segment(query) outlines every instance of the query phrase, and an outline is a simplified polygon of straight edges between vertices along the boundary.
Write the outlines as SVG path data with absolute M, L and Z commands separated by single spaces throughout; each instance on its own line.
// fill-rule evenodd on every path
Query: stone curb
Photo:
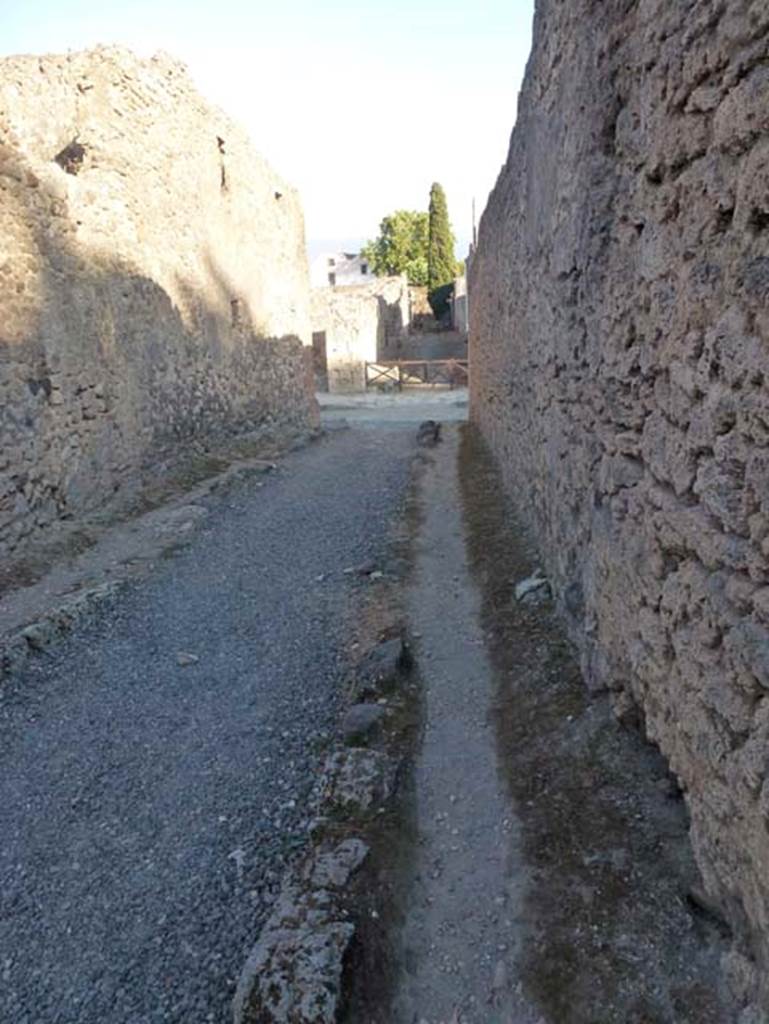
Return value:
M 365 830 L 365 824 L 384 811 L 396 795 L 402 761 L 381 750 L 338 745 L 328 755 L 311 798 L 311 848 L 298 864 L 286 870 L 278 899 L 241 972 L 233 1002 L 233 1024 L 335 1024 L 341 1007 L 345 959 L 355 934 L 350 884 L 369 856 L 369 847 L 356 833 Z M 393 641 L 386 641 L 372 649 L 357 669 L 370 680 L 371 664 L 382 651 L 389 662 L 398 665 L 401 682 L 412 664 L 406 642 L 399 640 L 397 655 L 393 661 Z M 381 681 L 394 682 L 392 676 L 381 672 Z
M 128 580 L 120 580 L 97 585 L 80 591 L 70 599 L 54 607 L 43 617 L 0 639 L 0 686 L 22 670 L 31 656 L 45 650 L 62 639 L 80 622 L 99 605 L 114 597 Z
M 355 933 L 349 888 L 352 878 L 368 857 L 370 847 L 355 833 L 365 817 L 380 813 L 396 792 L 399 761 L 380 751 L 338 748 L 329 755 L 316 787 L 312 808 L 317 815 L 311 826 L 314 845 L 301 861 L 287 870 L 274 908 L 241 971 L 233 1003 L 233 1024 L 335 1024 L 341 1003 L 344 960 Z M 340 840 L 329 835 L 342 815 L 351 834 Z

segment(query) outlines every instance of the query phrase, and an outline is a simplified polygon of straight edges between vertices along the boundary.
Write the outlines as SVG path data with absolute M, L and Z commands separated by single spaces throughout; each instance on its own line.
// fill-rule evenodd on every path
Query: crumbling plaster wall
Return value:
M 366 389 L 366 363 L 398 358 L 406 337 L 410 316 L 408 283 L 404 277 L 388 277 L 374 279 L 370 284 L 338 287 L 312 289 L 312 331 L 325 333 L 328 386 L 330 392 L 360 392 Z
M 648 735 L 662 748 L 686 791 L 694 844 L 707 886 L 758 958 L 765 1006 L 769 1003 L 769 573 L 769 8 L 764 0 L 570 0 L 538 0 L 534 41 L 509 154 L 484 214 L 470 276 L 471 413 L 501 462 L 508 486 L 540 546 L 560 604 L 579 645 L 588 686 L 608 689 L 620 715 L 639 709 Z
M 302 427 L 314 416 L 301 347 L 309 342 L 309 288 L 302 213 L 297 196 L 252 149 L 243 131 L 199 97 L 181 65 L 164 56 L 142 61 L 123 49 L 104 48 L 62 56 L 23 56 L 0 60 L 0 558 L 16 553 L 58 519 L 75 517 L 106 502 L 115 492 L 133 487 L 146 467 L 183 455 L 192 441 L 269 424 Z

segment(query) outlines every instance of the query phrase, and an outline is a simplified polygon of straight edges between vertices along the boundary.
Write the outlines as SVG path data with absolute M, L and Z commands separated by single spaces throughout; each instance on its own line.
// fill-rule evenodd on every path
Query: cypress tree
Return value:
M 456 262 L 454 256 L 454 238 L 450 227 L 445 194 L 441 184 L 433 183 L 430 190 L 429 213 L 428 262 L 428 298 L 436 319 L 441 319 L 447 311 L 449 299 L 452 291 L 456 268 Z

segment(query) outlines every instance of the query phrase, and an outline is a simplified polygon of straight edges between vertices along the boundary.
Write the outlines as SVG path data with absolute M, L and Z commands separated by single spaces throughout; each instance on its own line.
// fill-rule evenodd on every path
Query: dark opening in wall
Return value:
M 749 228 L 755 233 L 759 233 L 765 231 L 769 226 L 769 211 L 763 209 L 759 207 L 754 207 L 751 211 L 748 221 Z
M 28 379 L 27 382 L 28 387 L 32 395 L 36 397 L 41 390 L 47 399 L 50 398 L 52 391 L 52 386 L 50 378 L 46 376 L 43 376 L 38 379 Z
M 220 187 L 222 191 L 227 191 L 227 177 L 224 157 L 225 155 L 225 140 L 218 136 L 217 137 L 217 145 L 220 156 Z
M 55 162 L 67 173 L 74 175 L 78 174 L 82 168 L 87 149 L 79 142 L 75 139 L 57 154 L 54 158 Z
M 328 391 L 327 339 L 325 331 L 312 332 L 312 342 L 313 366 L 316 384 L 316 388 L 321 391 Z
M 231 306 L 231 326 L 234 328 L 239 326 L 241 322 L 240 301 L 237 299 L 232 299 L 230 304 Z
M 722 233 L 728 230 L 732 225 L 734 218 L 734 208 L 729 208 L 725 209 L 719 209 L 716 214 L 715 229 L 716 233 Z
M 282 192 L 275 190 L 274 194 L 274 198 L 279 201 L 282 197 Z

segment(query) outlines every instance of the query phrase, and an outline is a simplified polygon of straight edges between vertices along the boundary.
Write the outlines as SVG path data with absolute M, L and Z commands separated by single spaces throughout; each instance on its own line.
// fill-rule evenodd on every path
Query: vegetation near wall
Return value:
M 457 266 L 454 254 L 454 239 L 449 222 L 446 198 L 442 186 L 435 182 L 431 187 L 429 206 L 428 275 L 427 283 L 429 300 L 434 314 L 437 319 L 444 317 L 448 310 L 448 305 L 452 292 L 452 285 L 457 272 Z
M 383 218 L 378 237 L 366 245 L 362 252 L 377 276 L 396 276 L 405 275 L 410 285 L 419 286 L 427 284 L 428 268 L 427 250 L 428 246 L 428 214 L 418 211 L 400 210 Z

